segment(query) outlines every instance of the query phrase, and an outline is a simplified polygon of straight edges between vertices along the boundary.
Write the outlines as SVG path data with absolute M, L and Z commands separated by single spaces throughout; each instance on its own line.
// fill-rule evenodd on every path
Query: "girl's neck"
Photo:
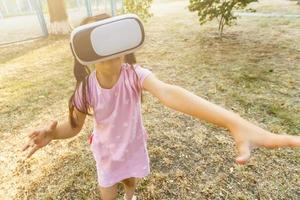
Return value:
M 114 59 L 110 60 L 109 60 L 95 65 L 96 75 L 99 84 L 104 88 L 110 88 L 118 81 L 121 71 L 121 67 L 123 59 L 119 58 Z M 100 81 L 101 79 L 101 83 Z

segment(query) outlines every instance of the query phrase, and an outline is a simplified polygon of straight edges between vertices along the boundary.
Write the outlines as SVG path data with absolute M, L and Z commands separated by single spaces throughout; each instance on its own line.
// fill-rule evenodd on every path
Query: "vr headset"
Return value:
M 74 29 L 71 34 L 71 47 L 74 55 L 79 62 L 84 65 L 94 64 L 99 62 L 117 57 L 131 53 L 141 48 L 144 42 L 145 36 L 144 29 L 141 21 L 136 15 L 132 14 L 124 14 L 126 15 L 121 15 L 102 20 L 92 23 L 80 26 Z

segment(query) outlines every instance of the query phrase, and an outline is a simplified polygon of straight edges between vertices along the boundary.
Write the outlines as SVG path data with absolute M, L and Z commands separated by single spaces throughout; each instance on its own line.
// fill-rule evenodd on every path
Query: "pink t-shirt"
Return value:
M 94 113 L 94 122 L 93 137 L 91 145 L 91 150 L 96 161 L 97 174 L 99 185 L 103 187 L 109 187 L 122 180 L 131 177 L 137 177 L 141 178 L 146 176 L 150 173 L 149 158 L 147 148 L 147 142 L 148 134 L 143 125 L 141 113 L 141 86 L 145 78 L 153 72 L 136 64 L 134 66 L 135 72 L 129 64 L 123 63 L 121 69 L 120 77 L 115 85 L 110 89 L 102 88 L 98 82 L 96 76 L 96 71 L 94 71 L 88 76 L 89 86 L 87 99 Z M 82 105 L 81 86 L 75 94 L 75 104 L 79 111 Z

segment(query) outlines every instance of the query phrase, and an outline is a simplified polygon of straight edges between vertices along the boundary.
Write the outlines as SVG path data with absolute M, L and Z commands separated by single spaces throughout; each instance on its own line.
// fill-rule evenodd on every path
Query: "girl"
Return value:
M 90 142 L 92 151 L 96 164 L 99 187 L 101 195 L 104 200 L 117 199 L 117 183 L 123 183 L 125 188 L 124 200 L 136 199 L 134 193 L 138 179 L 147 176 L 150 172 L 147 145 L 148 134 L 143 125 L 141 115 L 141 96 L 142 90 L 146 90 L 159 99 L 161 103 L 173 109 L 228 129 L 236 143 L 238 152 L 237 163 L 243 164 L 249 159 L 251 150 L 256 147 L 300 147 L 300 136 L 280 135 L 274 134 L 257 126 L 242 118 L 238 115 L 221 107 L 209 102 L 178 86 L 165 83 L 157 78 L 152 72 L 136 63 L 134 53 L 99 63 L 95 65 L 95 70 L 90 73 L 87 67 L 82 65 L 75 59 L 74 71 L 77 82 L 75 90 L 69 101 L 69 120 L 62 123 L 55 121 L 47 128 L 30 133 L 28 143 L 24 146 L 23 150 L 29 149 L 28 158 L 39 149 L 45 146 L 52 140 L 69 138 L 78 134 L 83 126 L 86 115 L 94 114 L 94 128 Z M 83 24 L 110 17 L 106 14 L 84 19 Z

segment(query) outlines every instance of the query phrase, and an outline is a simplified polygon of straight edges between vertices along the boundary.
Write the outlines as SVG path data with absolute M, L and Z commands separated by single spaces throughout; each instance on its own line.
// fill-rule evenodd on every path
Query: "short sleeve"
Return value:
M 82 92 L 83 88 L 82 81 L 79 86 L 77 88 L 74 94 L 73 101 L 73 105 L 80 111 L 84 111 L 85 109 L 84 102 L 88 103 L 87 104 L 87 109 L 90 105 L 91 107 L 91 92 L 86 85 L 85 91 L 85 95 L 86 99 L 84 101 L 84 94 Z
M 150 70 L 139 65 L 134 65 L 134 68 L 136 72 L 139 79 L 139 83 L 141 87 L 143 83 L 143 82 L 147 76 L 150 76 L 148 75 L 152 74 L 152 70 L 151 72 Z

